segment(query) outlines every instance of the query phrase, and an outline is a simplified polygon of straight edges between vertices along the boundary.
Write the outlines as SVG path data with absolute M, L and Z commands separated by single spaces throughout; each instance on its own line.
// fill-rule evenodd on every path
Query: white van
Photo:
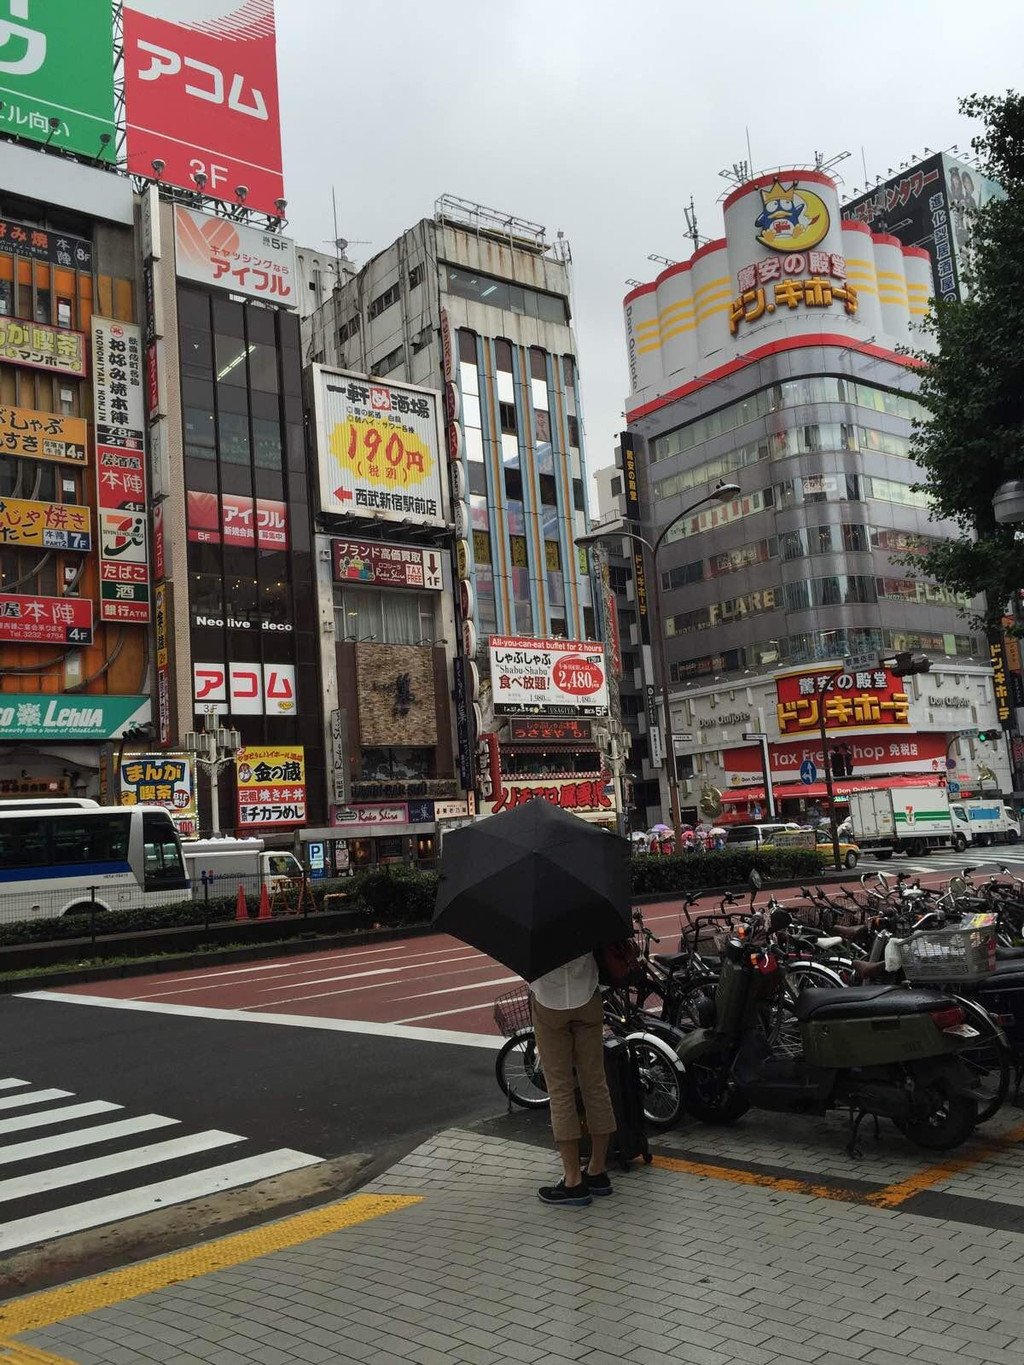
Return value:
M 192 881 L 194 894 L 202 895 L 204 872 L 216 895 L 234 891 L 239 879 L 244 879 L 247 885 L 258 877 L 271 893 L 302 880 L 303 868 L 291 852 L 279 850 L 264 850 L 263 839 L 222 837 L 182 842 L 182 853 Z
M 985 846 L 994 842 L 1017 843 L 1021 838 L 1021 826 L 1019 820 L 1003 802 L 997 798 L 990 800 L 981 799 L 950 802 L 950 812 L 954 833 L 954 847 L 960 852 L 969 845 Z
M 728 848 L 738 848 L 758 850 L 766 843 L 771 843 L 777 833 L 784 831 L 796 831 L 801 827 L 794 822 L 777 822 L 773 823 L 748 824 L 727 826 L 728 831 L 726 844 Z

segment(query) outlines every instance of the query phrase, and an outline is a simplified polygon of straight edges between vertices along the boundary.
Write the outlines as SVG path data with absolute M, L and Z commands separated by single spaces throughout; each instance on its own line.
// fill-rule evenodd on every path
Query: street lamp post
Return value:
M 213 714 L 207 712 L 204 731 L 185 733 L 184 748 L 194 754 L 198 765 L 207 771 L 210 781 L 211 817 L 211 834 L 216 837 L 220 835 L 219 778 L 221 771 L 234 761 L 235 755 L 242 746 L 241 736 L 238 730 L 219 727 Z
M 662 530 L 653 542 L 622 524 L 615 524 L 597 529 L 575 539 L 576 546 L 588 546 L 600 540 L 617 537 L 624 537 L 640 545 L 649 552 L 653 568 L 653 588 L 652 599 L 660 678 L 663 729 L 665 737 L 664 746 L 676 851 L 681 847 L 681 823 L 676 760 L 669 703 L 669 678 L 663 621 L 660 573 L 658 567 L 658 555 L 670 531 L 681 521 L 698 508 L 709 503 L 723 503 L 737 496 L 740 490 L 738 485 L 722 483 L 675 516 Z
M 835 870 L 839 871 L 841 867 L 837 821 L 836 817 L 834 785 L 827 738 L 826 721 L 824 701 L 825 693 L 832 687 L 834 680 L 842 672 L 841 668 L 823 677 L 819 685 L 817 695 L 822 750 L 829 815 L 832 848 Z

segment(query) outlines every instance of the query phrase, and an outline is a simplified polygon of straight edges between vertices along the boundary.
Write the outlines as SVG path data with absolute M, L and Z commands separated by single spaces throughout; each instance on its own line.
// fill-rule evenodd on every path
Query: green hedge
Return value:
M 752 870 L 756 869 L 766 880 L 796 880 L 820 875 L 826 866 L 826 855 L 818 850 L 801 848 L 787 849 L 778 848 L 763 851 L 725 850 L 704 853 L 663 856 L 639 855 L 632 858 L 632 890 L 634 894 L 647 894 L 672 891 L 689 892 L 707 888 L 734 886 L 746 883 Z

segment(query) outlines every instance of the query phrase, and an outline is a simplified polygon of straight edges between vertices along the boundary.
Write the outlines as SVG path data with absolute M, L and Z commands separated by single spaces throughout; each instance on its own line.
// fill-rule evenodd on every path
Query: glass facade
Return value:
M 295 669 L 295 713 L 230 715 L 246 744 L 303 744 L 305 751 L 310 821 L 321 820 L 324 785 L 323 737 L 319 717 L 318 647 L 301 380 L 300 326 L 296 315 L 239 303 L 198 290 L 179 286 L 178 301 L 188 548 L 188 589 L 193 661 L 214 664 L 286 665 Z

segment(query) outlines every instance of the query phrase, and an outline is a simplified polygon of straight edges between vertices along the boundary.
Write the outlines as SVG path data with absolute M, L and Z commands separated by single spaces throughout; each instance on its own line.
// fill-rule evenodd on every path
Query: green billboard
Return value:
M 0 23 L 0 134 L 13 135 L 113 163 L 116 153 L 114 113 L 113 20 L 111 0 L 6 0 Z
M 151 721 L 151 706 L 148 697 L 136 695 L 125 696 L 69 694 L 5 694 L 0 694 L 0 742 L 22 741 L 109 740 L 129 736 L 128 731 Z

